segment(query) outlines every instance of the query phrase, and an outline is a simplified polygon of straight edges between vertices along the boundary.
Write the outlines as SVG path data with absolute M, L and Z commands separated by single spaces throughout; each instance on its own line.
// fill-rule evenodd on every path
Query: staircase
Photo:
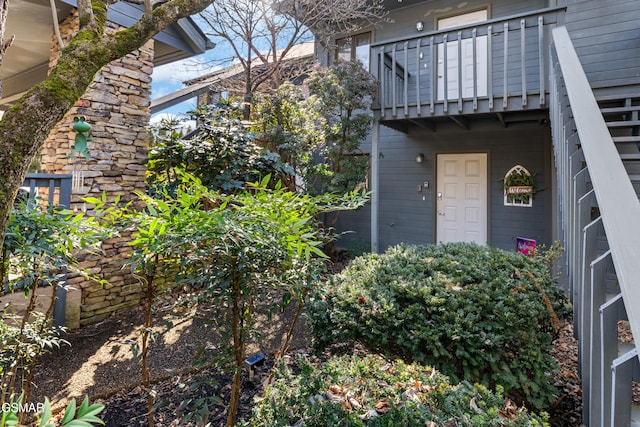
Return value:
M 638 346 L 634 343 L 621 343 L 619 339 L 619 323 L 627 320 L 636 343 L 640 338 L 640 213 L 640 92 L 629 87 L 626 95 L 595 97 L 566 28 L 558 27 L 552 31 L 553 41 L 551 56 L 552 74 L 549 106 L 558 189 L 557 229 L 559 238 L 566 249 L 565 280 L 573 301 L 575 330 L 579 343 L 579 362 L 583 393 L 583 423 L 590 427 L 623 427 L 640 425 L 640 411 L 633 397 L 638 388 L 634 381 L 640 380 L 640 364 L 638 360 Z
M 618 95 L 600 96 L 596 97 L 599 107 L 624 166 L 630 178 L 636 192 L 640 197 L 640 120 L 639 116 L 640 108 L 640 94 L 630 94 L 622 96 Z M 633 382 L 630 426 L 640 426 L 640 381 L 638 369 L 632 369 L 632 378 Z M 635 344 L 618 340 L 618 358 L 635 350 Z M 607 301 L 615 297 L 615 293 L 607 292 Z
M 630 177 L 637 194 L 640 194 L 640 93 L 622 96 L 618 95 L 596 97 L 597 102 L 617 148 L 626 170 Z

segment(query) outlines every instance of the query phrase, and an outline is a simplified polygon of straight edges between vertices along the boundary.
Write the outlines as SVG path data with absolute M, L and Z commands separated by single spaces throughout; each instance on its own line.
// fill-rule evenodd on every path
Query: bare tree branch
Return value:
M 228 44 L 244 68 L 245 80 L 245 98 L 250 99 L 253 94 L 269 81 L 278 82 L 278 71 L 292 47 L 305 39 L 313 36 L 325 46 L 329 46 L 332 39 L 337 34 L 351 33 L 363 27 L 378 24 L 387 15 L 380 0 L 266 0 L 262 1 L 250 0 L 218 0 L 213 6 L 201 15 L 210 27 L 208 34 L 222 42 Z
M 383 0 L 327 0 L 323 1 L 309 0 L 282 0 L 275 3 L 274 7 L 278 12 L 292 17 L 305 26 L 311 29 L 317 41 L 326 47 L 330 47 L 336 35 L 347 35 L 368 26 L 375 26 L 383 22 L 388 22 L 387 16 L 388 12 L 384 9 Z
M 79 18 L 80 28 L 83 29 L 87 29 L 93 32 L 102 31 L 98 27 L 95 18 L 92 5 L 92 0 L 77 0 L 77 6 Z
M 113 4 L 120 1 L 124 1 L 124 2 L 133 4 L 144 5 L 146 6 L 147 3 L 149 3 L 151 7 L 151 10 L 154 9 L 160 5 L 165 3 L 169 0 L 104 0 L 109 4 Z
M 151 0 L 144 0 L 145 12 L 145 13 L 148 17 L 152 12 L 152 4 Z
M 281 65 L 283 56 L 301 39 L 302 33 L 309 32 L 289 16 L 276 13 L 270 1 L 240 0 L 222 0 L 217 2 L 209 9 L 202 14 L 210 29 L 208 34 L 228 44 L 243 67 L 245 76 L 245 98 L 250 99 L 255 91 L 274 76 Z M 259 65 L 259 75 L 252 70 Z

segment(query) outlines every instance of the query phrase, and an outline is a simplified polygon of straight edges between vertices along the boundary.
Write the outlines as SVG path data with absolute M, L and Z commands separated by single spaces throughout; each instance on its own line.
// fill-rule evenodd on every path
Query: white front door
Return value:
M 446 43 L 446 62 L 444 52 L 444 43 L 438 44 L 437 95 L 439 100 L 444 100 L 444 70 L 446 65 L 447 73 L 447 99 L 458 99 L 459 66 L 461 69 L 461 86 L 463 98 L 474 97 L 474 82 L 476 86 L 476 96 L 487 96 L 487 36 L 477 36 L 476 41 L 475 58 L 472 38 L 464 39 L 460 46 L 461 60 L 459 60 L 459 41 L 455 40 Z M 487 9 L 437 20 L 437 26 L 439 30 L 487 20 Z M 474 81 L 474 64 L 476 76 Z
M 464 154 L 437 154 L 436 213 L 436 241 L 444 243 L 455 242 L 475 242 L 479 244 L 487 244 L 488 197 L 487 192 L 487 153 L 466 153 Z

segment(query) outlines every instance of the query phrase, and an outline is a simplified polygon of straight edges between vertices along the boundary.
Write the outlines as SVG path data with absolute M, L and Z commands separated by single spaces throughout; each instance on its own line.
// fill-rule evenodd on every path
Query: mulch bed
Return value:
M 196 410 L 195 401 L 217 398 L 207 403 L 207 421 L 213 426 L 225 426 L 227 412 L 224 403 L 229 400 L 231 376 L 218 374 L 215 370 L 206 369 L 199 372 L 176 376 L 160 382 L 153 387 L 156 397 L 156 412 L 155 421 L 157 426 L 200 426 L 195 420 L 184 420 L 185 415 Z M 559 390 L 559 397 L 549 410 L 550 414 L 550 424 L 555 427 L 581 427 L 581 393 L 580 380 L 577 374 L 577 343 L 573 336 L 573 329 L 571 323 L 567 322 L 559 333 L 553 353 L 561 367 L 556 376 L 556 385 Z M 102 415 L 107 427 L 147 426 L 146 393 L 140 386 L 117 394 L 103 401 L 106 407 Z M 250 419 L 253 401 L 262 391 L 262 383 L 267 376 L 274 361 L 273 355 L 267 355 L 265 362 L 256 367 L 251 379 L 245 374 L 238 419 Z M 305 353 L 310 350 L 304 349 L 299 351 Z M 199 386 L 189 388 L 192 383 Z
M 559 391 L 557 400 L 551 406 L 548 410 L 550 414 L 550 424 L 555 427 L 582 427 L 582 394 L 581 381 L 578 375 L 578 341 L 574 338 L 573 325 L 570 318 L 560 330 L 556 339 L 554 340 L 552 354 L 558 363 L 560 367 L 556 374 L 555 380 L 555 384 Z
M 196 369 L 186 350 L 199 340 L 200 331 L 204 331 L 203 342 L 207 342 L 211 328 L 202 327 L 196 315 L 186 341 L 165 350 L 162 346 L 153 350 L 157 359 L 154 370 L 160 374 L 155 377 L 153 388 L 155 396 L 155 425 L 164 427 L 173 426 L 197 426 L 207 424 L 200 422 L 204 417 L 213 427 L 225 425 L 227 415 L 226 404 L 229 400 L 231 388 L 231 374 L 209 367 Z M 92 402 L 102 402 L 106 408 L 100 415 L 107 427 L 147 426 L 147 392 L 139 385 L 139 366 L 137 362 L 125 360 L 119 352 L 121 358 L 99 377 L 94 373 L 95 384 L 88 388 L 79 388 L 76 392 L 80 394 L 89 393 Z M 78 359 L 70 369 L 81 372 L 84 367 L 83 362 L 110 343 L 109 352 L 102 359 L 111 357 L 123 339 L 136 338 L 129 331 L 141 322 L 140 315 L 134 310 L 118 319 L 90 328 L 83 328 L 67 351 L 45 361 L 40 368 L 44 373 L 43 378 L 56 383 L 61 379 L 67 387 L 65 394 L 70 393 L 71 376 L 56 374 L 70 365 L 70 358 Z M 557 400 L 549 409 L 551 426 L 557 427 L 581 427 L 582 393 L 578 370 L 577 343 L 574 338 L 571 320 L 567 320 L 558 334 L 554 344 L 553 354 L 560 366 L 555 378 L 555 383 L 559 391 Z M 250 419 L 254 399 L 262 393 L 263 384 L 274 362 L 274 353 L 267 353 L 265 361 L 256 367 L 251 378 L 245 373 L 237 420 Z M 309 353 L 310 337 L 302 318 L 300 323 L 291 356 L 295 353 Z M 62 384 L 48 384 L 39 391 L 51 396 L 54 390 L 63 390 Z M 181 370 L 171 368 L 169 363 L 181 358 L 185 360 Z M 340 271 L 346 262 L 333 266 L 331 273 Z M 104 390 L 105 383 L 114 382 L 109 392 Z M 281 342 L 278 333 L 274 333 L 272 342 Z M 321 361 L 326 354 L 314 359 Z M 268 326 L 278 329 L 273 323 Z M 91 341 L 97 341 L 95 347 Z
M 232 374 L 220 374 L 216 369 L 205 369 L 200 371 L 172 377 L 153 386 L 153 390 L 156 395 L 155 415 L 154 420 L 156 426 L 201 426 L 209 422 L 211 426 L 225 426 L 228 413 L 225 403 L 230 399 Z M 106 406 L 101 415 L 107 427 L 147 426 L 147 395 L 144 389 L 139 386 L 133 389 L 119 393 L 102 401 Z M 254 400 L 261 394 L 275 360 L 274 355 L 267 355 L 263 362 L 255 366 L 251 372 L 245 370 L 237 421 L 250 419 Z M 307 353 L 303 349 L 296 353 Z

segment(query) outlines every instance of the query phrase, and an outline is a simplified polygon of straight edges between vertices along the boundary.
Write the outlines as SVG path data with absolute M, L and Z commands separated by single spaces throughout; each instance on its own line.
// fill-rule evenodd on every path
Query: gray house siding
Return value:
M 566 8 L 565 23 L 590 83 L 593 88 L 605 88 L 618 85 L 640 85 L 640 28 L 638 24 L 640 20 L 640 6 L 638 0 L 573 0 L 560 2 Z
M 548 95 L 538 105 L 531 102 L 541 90 L 548 91 L 550 28 L 556 25 L 567 26 L 589 79 L 597 94 L 640 93 L 640 2 L 636 0 L 564 0 L 516 1 L 512 0 L 453 2 L 435 0 L 393 10 L 390 15 L 394 22 L 373 30 L 372 64 L 374 73 L 386 71 L 386 87 L 381 88 L 380 103 L 379 172 L 378 251 L 398 243 L 436 243 L 436 155 L 442 153 L 484 152 L 488 160 L 488 243 L 499 248 L 514 250 L 516 237 L 533 238 L 540 244 L 550 245 L 560 231 L 554 225 L 557 212 L 550 130 L 546 115 Z M 445 17 L 480 9 L 488 7 L 489 20 L 509 19 L 509 27 L 506 95 L 504 87 L 504 26 L 502 21 L 493 24 L 490 32 L 491 62 L 489 92 L 496 98 L 492 108 L 479 99 L 478 108 L 470 111 L 466 99 L 460 111 L 456 100 L 450 100 L 448 109 L 436 103 L 435 111 L 429 111 L 433 77 L 432 43 L 442 43 L 442 33 L 434 33 L 438 17 Z M 535 177 L 537 190 L 531 207 L 504 206 L 503 177 L 510 168 L 518 164 L 527 168 Z M 355 230 L 338 245 L 347 248 L 351 241 L 370 241 L 371 205 L 357 212 L 345 213 L 337 225 L 338 230 Z M 513 112 L 529 110 L 520 116 L 529 122 L 500 123 L 502 109 Z M 524 56 L 521 49 L 520 18 L 510 18 L 545 8 L 552 8 L 528 17 L 524 40 Z M 518 105 L 523 90 L 521 66 L 524 64 L 529 105 Z M 396 82 L 391 66 L 394 60 L 396 74 L 408 78 L 408 91 L 403 94 L 402 81 Z M 460 114 L 468 129 L 442 119 Z M 537 21 L 543 14 L 544 31 L 539 39 Z M 487 25 L 477 25 L 477 36 L 487 34 Z M 417 153 L 423 153 L 426 159 L 421 165 L 414 161 Z M 414 24 L 424 22 L 424 31 L 418 32 Z M 425 182 L 429 183 L 429 189 L 417 190 Z M 457 30 L 449 37 L 458 39 Z M 502 101 L 508 96 L 508 108 Z M 421 47 L 419 56 L 416 47 L 419 42 Z
M 488 153 L 488 188 L 489 202 L 488 243 L 499 248 L 514 250 L 516 237 L 534 238 L 539 244 L 549 245 L 552 241 L 550 223 L 552 206 L 550 138 L 548 124 L 513 124 L 505 128 L 496 120 L 474 122 L 470 130 L 464 130 L 456 125 L 444 126 L 435 133 L 424 129 L 410 131 L 408 135 L 382 126 L 380 134 L 380 161 L 379 249 L 383 251 L 390 246 L 400 243 L 421 244 L 436 243 L 435 230 L 435 197 L 436 155 L 446 153 L 483 152 Z M 518 207 L 504 206 L 503 179 L 508 170 L 519 163 L 535 175 L 537 191 L 534 197 L 533 207 Z M 338 246 L 346 248 L 360 246 L 362 242 L 370 242 L 370 205 L 358 211 L 342 214 L 336 228 L 341 231 L 350 230 L 339 242 Z M 415 160 L 418 153 L 425 154 L 425 161 L 419 165 Z M 418 185 L 424 185 L 425 180 L 430 186 L 418 192 Z
M 390 15 L 394 22 L 386 24 L 375 30 L 375 41 L 381 41 L 403 37 L 417 36 L 421 34 L 415 30 L 415 23 L 421 20 L 424 24 L 423 34 L 435 30 L 437 19 L 465 13 L 483 8 L 488 8 L 489 19 L 498 18 L 522 13 L 547 7 L 547 1 L 541 0 L 514 1 L 510 0 L 501 0 L 489 2 L 480 0 L 454 3 L 448 0 L 438 0 L 436 1 L 427 1 L 419 5 L 402 8 L 395 11 Z
M 564 9 L 560 7 L 545 8 L 538 2 L 522 2 L 518 8 L 503 1 L 495 5 L 477 2 L 473 4 L 465 3 L 463 8 L 435 7 L 436 3 L 426 2 L 422 5 L 399 10 L 391 14 L 394 24 L 386 24 L 374 32 L 374 41 L 372 45 L 372 71 L 379 78 L 381 86 L 378 100 L 382 115 L 382 120 L 427 117 L 431 115 L 488 113 L 542 108 L 546 108 L 545 98 L 540 96 L 548 84 L 547 46 L 549 42 L 551 29 L 563 20 Z M 468 91 L 461 99 L 450 92 L 448 101 L 444 102 L 435 94 L 437 82 L 442 82 L 445 73 L 439 69 L 443 59 L 436 57 L 445 39 L 449 41 L 464 40 L 468 43 L 474 37 L 480 38 L 478 47 L 486 43 L 487 50 L 480 49 L 475 59 L 480 77 L 484 71 L 490 76 L 488 82 L 476 84 L 477 98 Z M 490 21 L 434 32 L 437 18 L 476 10 L 480 7 L 487 7 Z M 414 25 L 426 14 L 421 11 L 427 7 L 435 6 L 427 11 L 429 18 L 424 20 L 426 31 L 418 32 Z M 473 90 L 473 81 L 467 76 L 464 80 L 468 90 Z M 467 72 L 471 72 L 471 57 L 467 57 Z M 454 58 L 450 64 L 455 70 L 457 62 Z M 455 47 L 449 43 L 449 50 Z M 451 74 L 448 80 L 451 85 Z

